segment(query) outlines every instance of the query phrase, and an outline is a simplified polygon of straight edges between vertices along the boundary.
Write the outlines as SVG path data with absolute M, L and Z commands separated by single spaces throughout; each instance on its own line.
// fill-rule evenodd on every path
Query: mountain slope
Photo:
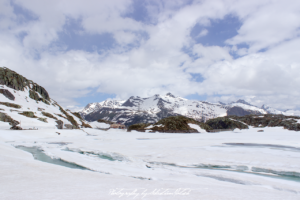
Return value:
M 51 99 L 47 91 L 41 86 L 36 83 L 9 69 L 4 67 L 0 67 L 0 129 L 8 129 L 12 127 L 12 129 L 19 129 L 56 128 L 62 128 L 77 129 L 81 127 L 90 127 L 81 117 L 79 114 L 73 113 L 68 110 L 64 110 L 57 102 Z

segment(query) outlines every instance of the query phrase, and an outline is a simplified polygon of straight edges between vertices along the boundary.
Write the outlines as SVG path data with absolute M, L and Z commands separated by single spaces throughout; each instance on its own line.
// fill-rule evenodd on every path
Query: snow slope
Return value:
M 2 94 L 0 94 L 0 103 L 12 103 L 21 106 L 21 108 L 10 107 L 6 105 L 0 104 L 0 112 L 6 114 L 21 124 L 17 125 L 25 129 L 57 129 L 57 120 L 63 121 L 64 125 L 70 125 L 71 127 L 71 122 L 68 120 L 66 115 L 61 111 L 60 107 L 57 102 L 50 98 L 50 105 L 49 105 L 41 101 L 37 101 L 29 97 L 29 88 L 27 87 L 22 91 L 13 89 L 4 85 L 0 85 L 0 89 L 6 90 L 13 94 L 15 98 L 14 100 L 11 100 Z M 64 110 L 70 117 L 71 115 L 81 128 L 82 121 L 88 124 L 85 120 L 80 119 L 69 110 Z M 11 125 L 7 122 L 0 121 L 0 129 L 10 129 Z M 19 114 L 28 111 L 33 112 L 36 118 L 32 118 Z M 46 116 L 42 114 L 44 112 L 49 113 L 55 117 L 56 119 L 51 118 Z M 46 118 L 46 122 L 38 120 L 40 118 Z M 97 124 L 95 125 L 101 126 L 108 126 L 106 125 Z M 94 125 L 91 127 L 96 127 Z M 98 122 L 92 123 L 94 124 Z
M 0 132 L 0 193 L 2 199 L 125 199 L 247 199 L 300 199 L 300 136 L 298 132 L 277 128 L 263 128 L 264 132 L 257 132 L 258 129 L 252 128 L 247 130 L 213 133 L 188 134 L 144 133 L 117 130 L 103 131 L 95 129 L 73 130 L 60 130 L 60 136 L 53 130 L 32 130 L 22 131 L 4 130 Z M 82 166 L 89 170 L 73 169 L 58 165 L 51 164 L 35 160 L 31 154 L 13 146 L 19 146 L 36 147 L 43 150 L 49 156 Z M 185 190 L 185 193 L 179 193 L 180 188 Z M 253 144 L 249 146 L 240 144 Z
M 35 128 L 47 128 L 45 129 L 52 128 L 50 129 L 56 128 L 57 123 L 55 122 L 56 120 L 43 115 L 42 112 L 50 113 L 58 119 L 64 122 L 64 124 L 71 124 L 66 118 L 61 117 L 55 114 L 59 114 L 63 115 L 59 109 L 58 105 L 55 105 L 55 101 L 51 99 L 50 105 L 44 104 L 46 103 L 36 101 L 30 98 L 28 89 L 25 89 L 25 91 L 21 91 L 15 90 L 2 84 L 1 89 L 5 89 L 11 92 L 15 96 L 15 100 L 8 100 L 5 96 L 0 94 L 0 102 L 7 102 L 16 104 L 22 106 L 20 109 L 10 107 L 0 104 L 0 108 L 1 108 L 0 112 L 5 113 L 14 119 L 20 122 L 20 126 L 24 129 Z M 42 118 L 47 118 L 48 123 L 38 120 L 38 118 L 31 118 L 18 114 L 24 111 L 29 111 L 34 112 L 35 116 Z M 71 113 L 72 112 L 67 111 L 69 115 L 73 116 L 74 119 L 80 124 L 81 124 L 78 118 Z M 8 122 L 2 122 L 2 127 L 8 128 Z

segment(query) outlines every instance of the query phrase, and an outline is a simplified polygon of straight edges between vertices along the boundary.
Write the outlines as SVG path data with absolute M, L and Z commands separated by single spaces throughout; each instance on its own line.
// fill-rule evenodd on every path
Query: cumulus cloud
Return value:
M 300 34 L 300 21 L 298 20 L 300 16 L 300 2 L 291 0 L 285 1 L 275 0 L 277 1 L 251 1 L 251 3 L 245 3 L 241 1 L 234 3 L 232 8 L 236 14 L 240 17 L 243 22 L 243 24 L 238 31 L 238 35 L 228 40 L 227 43 L 235 45 L 237 44 L 246 43 L 250 45 L 249 52 L 252 53 L 259 51 L 259 50 L 272 47 L 286 41 L 294 38 Z
M 8 67 L 20 73 L 45 87 L 54 99 L 66 106 L 77 108 L 78 103 L 75 99 L 89 94 L 93 88 L 102 93 L 116 94 L 117 98 L 126 98 L 132 95 L 147 96 L 159 93 L 171 92 L 183 96 L 191 94 L 208 95 L 208 100 L 228 102 L 240 98 L 244 98 L 255 104 L 266 103 L 278 108 L 298 108 L 300 94 L 297 88 L 300 80 L 297 75 L 300 71 L 299 48 L 300 6 L 298 1 L 292 0 L 286 2 L 273 0 L 237 1 L 230 0 L 200 1 L 144 1 L 147 16 L 145 21 L 132 17 L 128 17 L 130 12 L 134 12 L 132 1 L 95 1 L 84 2 L 67 0 L 53 1 L 8 1 L 2 0 L 0 5 L 0 65 Z M 91 34 L 96 35 L 107 33 L 111 34 L 114 41 L 110 48 L 99 52 L 90 52 L 84 49 L 69 49 L 64 46 L 59 46 L 60 34 L 65 28 L 66 22 L 69 18 L 78 20 L 81 35 Z M 224 44 L 210 46 L 196 42 L 190 33 L 194 26 L 198 24 L 204 27 L 212 26 L 211 21 L 224 19 L 228 15 L 234 15 L 241 21 L 242 25 L 238 27 L 236 35 L 226 40 Z M 205 79 L 201 82 L 196 82 L 191 74 L 199 74 Z M 203 37 L 210 34 L 205 28 L 195 37 Z M 16 12 L 15 5 L 22 8 L 25 14 Z M 34 17 L 26 19 L 26 14 Z

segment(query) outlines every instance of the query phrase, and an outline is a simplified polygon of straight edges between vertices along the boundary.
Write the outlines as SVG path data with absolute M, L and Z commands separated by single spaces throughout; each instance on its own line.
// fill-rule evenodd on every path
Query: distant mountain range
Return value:
M 127 125 L 139 123 L 154 123 L 165 117 L 171 116 L 182 115 L 200 121 L 205 121 L 212 118 L 230 115 L 242 116 L 252 114 L 260 115 L 261 114 L 267 114 L 300 115 L 300 111 L 287 111 L 283 112 L 270 107 L 266 105 L 264 105 L 260 108 L 240 99 L 240 100 L 226 104 L 221 102 L 217 103 L 210 103 L 205 101 L 189 100 L 181 97 L 177 97 L 170 93 L 165 94 L 167 95 L 155 95 L 150 97 L 144 98 L 137 96 L 133 96 L 126 100 L 108 100 L 97 103 L 89 103 L 83 110 L 79 112 L 84 119 L 88 121 L 94 121 L 100 119 L 107 120 Z

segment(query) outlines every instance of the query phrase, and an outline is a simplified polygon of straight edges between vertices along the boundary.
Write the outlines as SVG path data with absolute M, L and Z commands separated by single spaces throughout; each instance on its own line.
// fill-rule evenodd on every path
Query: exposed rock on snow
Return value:
M 216 118 L 208 120 L 206 123 L 209 126 L 213 129 L 232 129 L 232 130 L 237 128 L 240 129 L 248 129 L 248 126 L 238 121 L 232 120 L 227 117 L 218 117 L 220 118 Z
M 4 89 L 0 89 L 0 93 L 2 94 L 10 100 L 15 100 L 15 98 L 13 94 L 8 90 Z
M 286 129 L 291 130 L 300 131 L 300 126 L 299 121 L 300 117 L 294 116 L 277 115 L 271 114 L 265 114 L 267 115 L 260 116 L 250 115 L 241 117 L 235 116 L 230 116 L 230 118 L 234 119 L 241 122 L 245 123 L 251 126 L 258 127 L 275 127 L 280 126 L 285 128 Z
M 134 130 L 142 132 L 146 132 L 144 131 L 149 130 L 152 132 L 176 133 L 196 133 L 199 131 L 197 130 L 208 128 L 206 129 L 211 129 L 210 127 L 205 124 L 201 122 L 199 122 L 193 119 L 182 116 L 172 116 L 160 120 L 156 123 L 152 125 L 148 124 L 135 124 L 128 127 L 128 131 Z M 193 128 L 190 124 L 194 124 Z M 199 128 L 195 128 L 195 126 L 197 127 Z

